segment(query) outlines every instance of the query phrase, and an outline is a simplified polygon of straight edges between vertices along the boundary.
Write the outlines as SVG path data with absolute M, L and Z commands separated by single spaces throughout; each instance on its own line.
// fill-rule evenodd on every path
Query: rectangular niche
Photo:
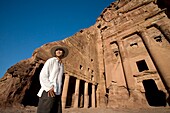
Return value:
M 149 69 L 145 61 L 146 60 L 141 60 L 136 62 L 139 72 L 146 71 L 144 70 L 149 70 Z

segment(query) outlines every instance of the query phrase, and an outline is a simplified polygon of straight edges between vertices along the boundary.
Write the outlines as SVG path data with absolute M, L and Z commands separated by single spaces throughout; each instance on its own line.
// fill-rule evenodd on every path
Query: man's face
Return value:
M 55 51 L 56 57 L 62 57 L 63 55 L 63 50 L 59 49 L 58 49 Z

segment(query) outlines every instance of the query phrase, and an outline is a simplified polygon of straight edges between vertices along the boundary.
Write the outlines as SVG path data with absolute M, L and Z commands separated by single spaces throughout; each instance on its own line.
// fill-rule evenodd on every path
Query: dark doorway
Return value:
M 66 108 L 68 108 L 72 107 L 74 100 L 73 96 L 75 92 L 75 88 L 76 78 L 71 76 L 70 77 L 68 89 L 67 96 L 66 104 Z
M 148 79 L 150 80 L 143 80 L 143 85 L 145 90 L 145 94 L 147 101 L 150 106 L 166 106 L 166 94 L 162 91 L 158 90 L 157 86 L 154 80 L 152 79 Z
M 91 105 L 92 101 L 92 85 L 93 84 L 89 83 L 88 88 L 89 101 L 88 107 L 92 107 L 92 103 Z
M 146 71 L 144 70 L 149 70 L 147 65 L 145 61 L 146 60 L 141 60 L 136 62 L 139 72 Z
M 22 104 L 25 106 L 29 105 L 30 106 L 38 106 L 38 102 L 39 98 L 38 98 L 37 94 L 41 86 L 40 87 L 39 76 L 40 72 L 43 67 L 44 64 L 40 64 L 39 68 L 37 68 L 33 76 L 32 77 L 30 83 L 31 81 L 31 84 L 29 88 L 29 89 L 26 90 L 24 97 L 22 101 Z
M 85 82 L 81 80 L 80 81 L 79 93 L 79 97 L 78 106 L 79 108 L 83 108 L 84 106 L 84 86 Z

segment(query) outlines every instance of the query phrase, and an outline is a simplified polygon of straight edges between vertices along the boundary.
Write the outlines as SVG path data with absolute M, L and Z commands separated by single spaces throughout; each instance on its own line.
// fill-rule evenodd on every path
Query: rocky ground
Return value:
M 123 108 L 125 109 L 121 108 L 89 108 L 87 109 L 83 108 L 77 109 L 70 108 L 63 110 L 63 113 L 170 113 L 170 107 L 158 107 L 156 108 L 146 108 L 134 109 L 136 108 L 131 109 L 125 108 L 127 109 Z M 32 107 L 18 108 L 12 108 L 6 107 L 8 108 L 0 108 L 0 113 L 36 113 L 36 107 Z

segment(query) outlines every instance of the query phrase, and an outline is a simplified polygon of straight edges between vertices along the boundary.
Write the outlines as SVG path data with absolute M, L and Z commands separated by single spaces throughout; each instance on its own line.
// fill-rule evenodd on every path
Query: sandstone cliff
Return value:
M 39 74 L 46 60 L 51 57 L 50 52 L 50 48 L 56 45 L 60 45 L 68 47 L 69 51 L 68 57 L 64 59 L 65 70 L 65 74 L 69 74 L 71 76 L 96 86 L 95 93 L 96 102 L 94 107 L 104 107 L 108 106 L 115 107 L 120 106 L 127 107 L 131 107 L 135 106 L 144 107 L 151 105 L 151 104 L 146 95 L 147 89 L 143 86 L 147 80 L 155 80 L 159 90 L 163 91 L 163 98 L 161 106 L 164 106 L 166 103 L 164 98 L 168 98 L 170 86 L 170 82 L 168 74 L 169 70 L 165 68 L 169 65 L 169 57 L 167 57 L 161 62 L 157 62 L 158 56 L 164 59 L 165 53 L 169 55 L 170 51 L 169 40 L 170 42 L 170 21 L 165 13 L 166 10 L 164 10 L 165 4 L 161 4 L 160 8 L 158 7 L 161 2 L 153 0 L 118 0 L 118 1 L 111 3 L 101 14 L 94 25 L 88 28 L 80 30 L 78 33 L 63 40 L 49 43 L 41 46 L 34 51 L 31 58 L 19 62 L 8 69 L 4 76 L 0 80 L 0 106 L 23 105 L 28 105 L 37 106 L 38 98 L 36 95 L 40 87 L 39 80 Z M 144 39 L 145 35 L 157 40 L 161 36 L 162 45 L 156 46 L 155 47 L 155 42 L 150 41 L 148 45 Z M 145 62 L 142 59 L 146 60 L 148 66 L 144 69 L 140 67 L 138 61 Z M 155 49 L 162 50 L 152 52 L 149 44 L 154 45 L 152 48 L 158 47 Z M 165 65 L 163 69 L 159 67 L 163 64 Z M 169 4 L 168 0 L 164 0 L 165 3 Z M 140 49 L 132 49 L 136 46 Z M 169 15 L 169 8 L 166 13 Z M 139 72 L 136 71 L 138 67 Z M 137 66 L 134 64 L 137 63 Z M 68 97 L 72 97 L 72 95 Z

